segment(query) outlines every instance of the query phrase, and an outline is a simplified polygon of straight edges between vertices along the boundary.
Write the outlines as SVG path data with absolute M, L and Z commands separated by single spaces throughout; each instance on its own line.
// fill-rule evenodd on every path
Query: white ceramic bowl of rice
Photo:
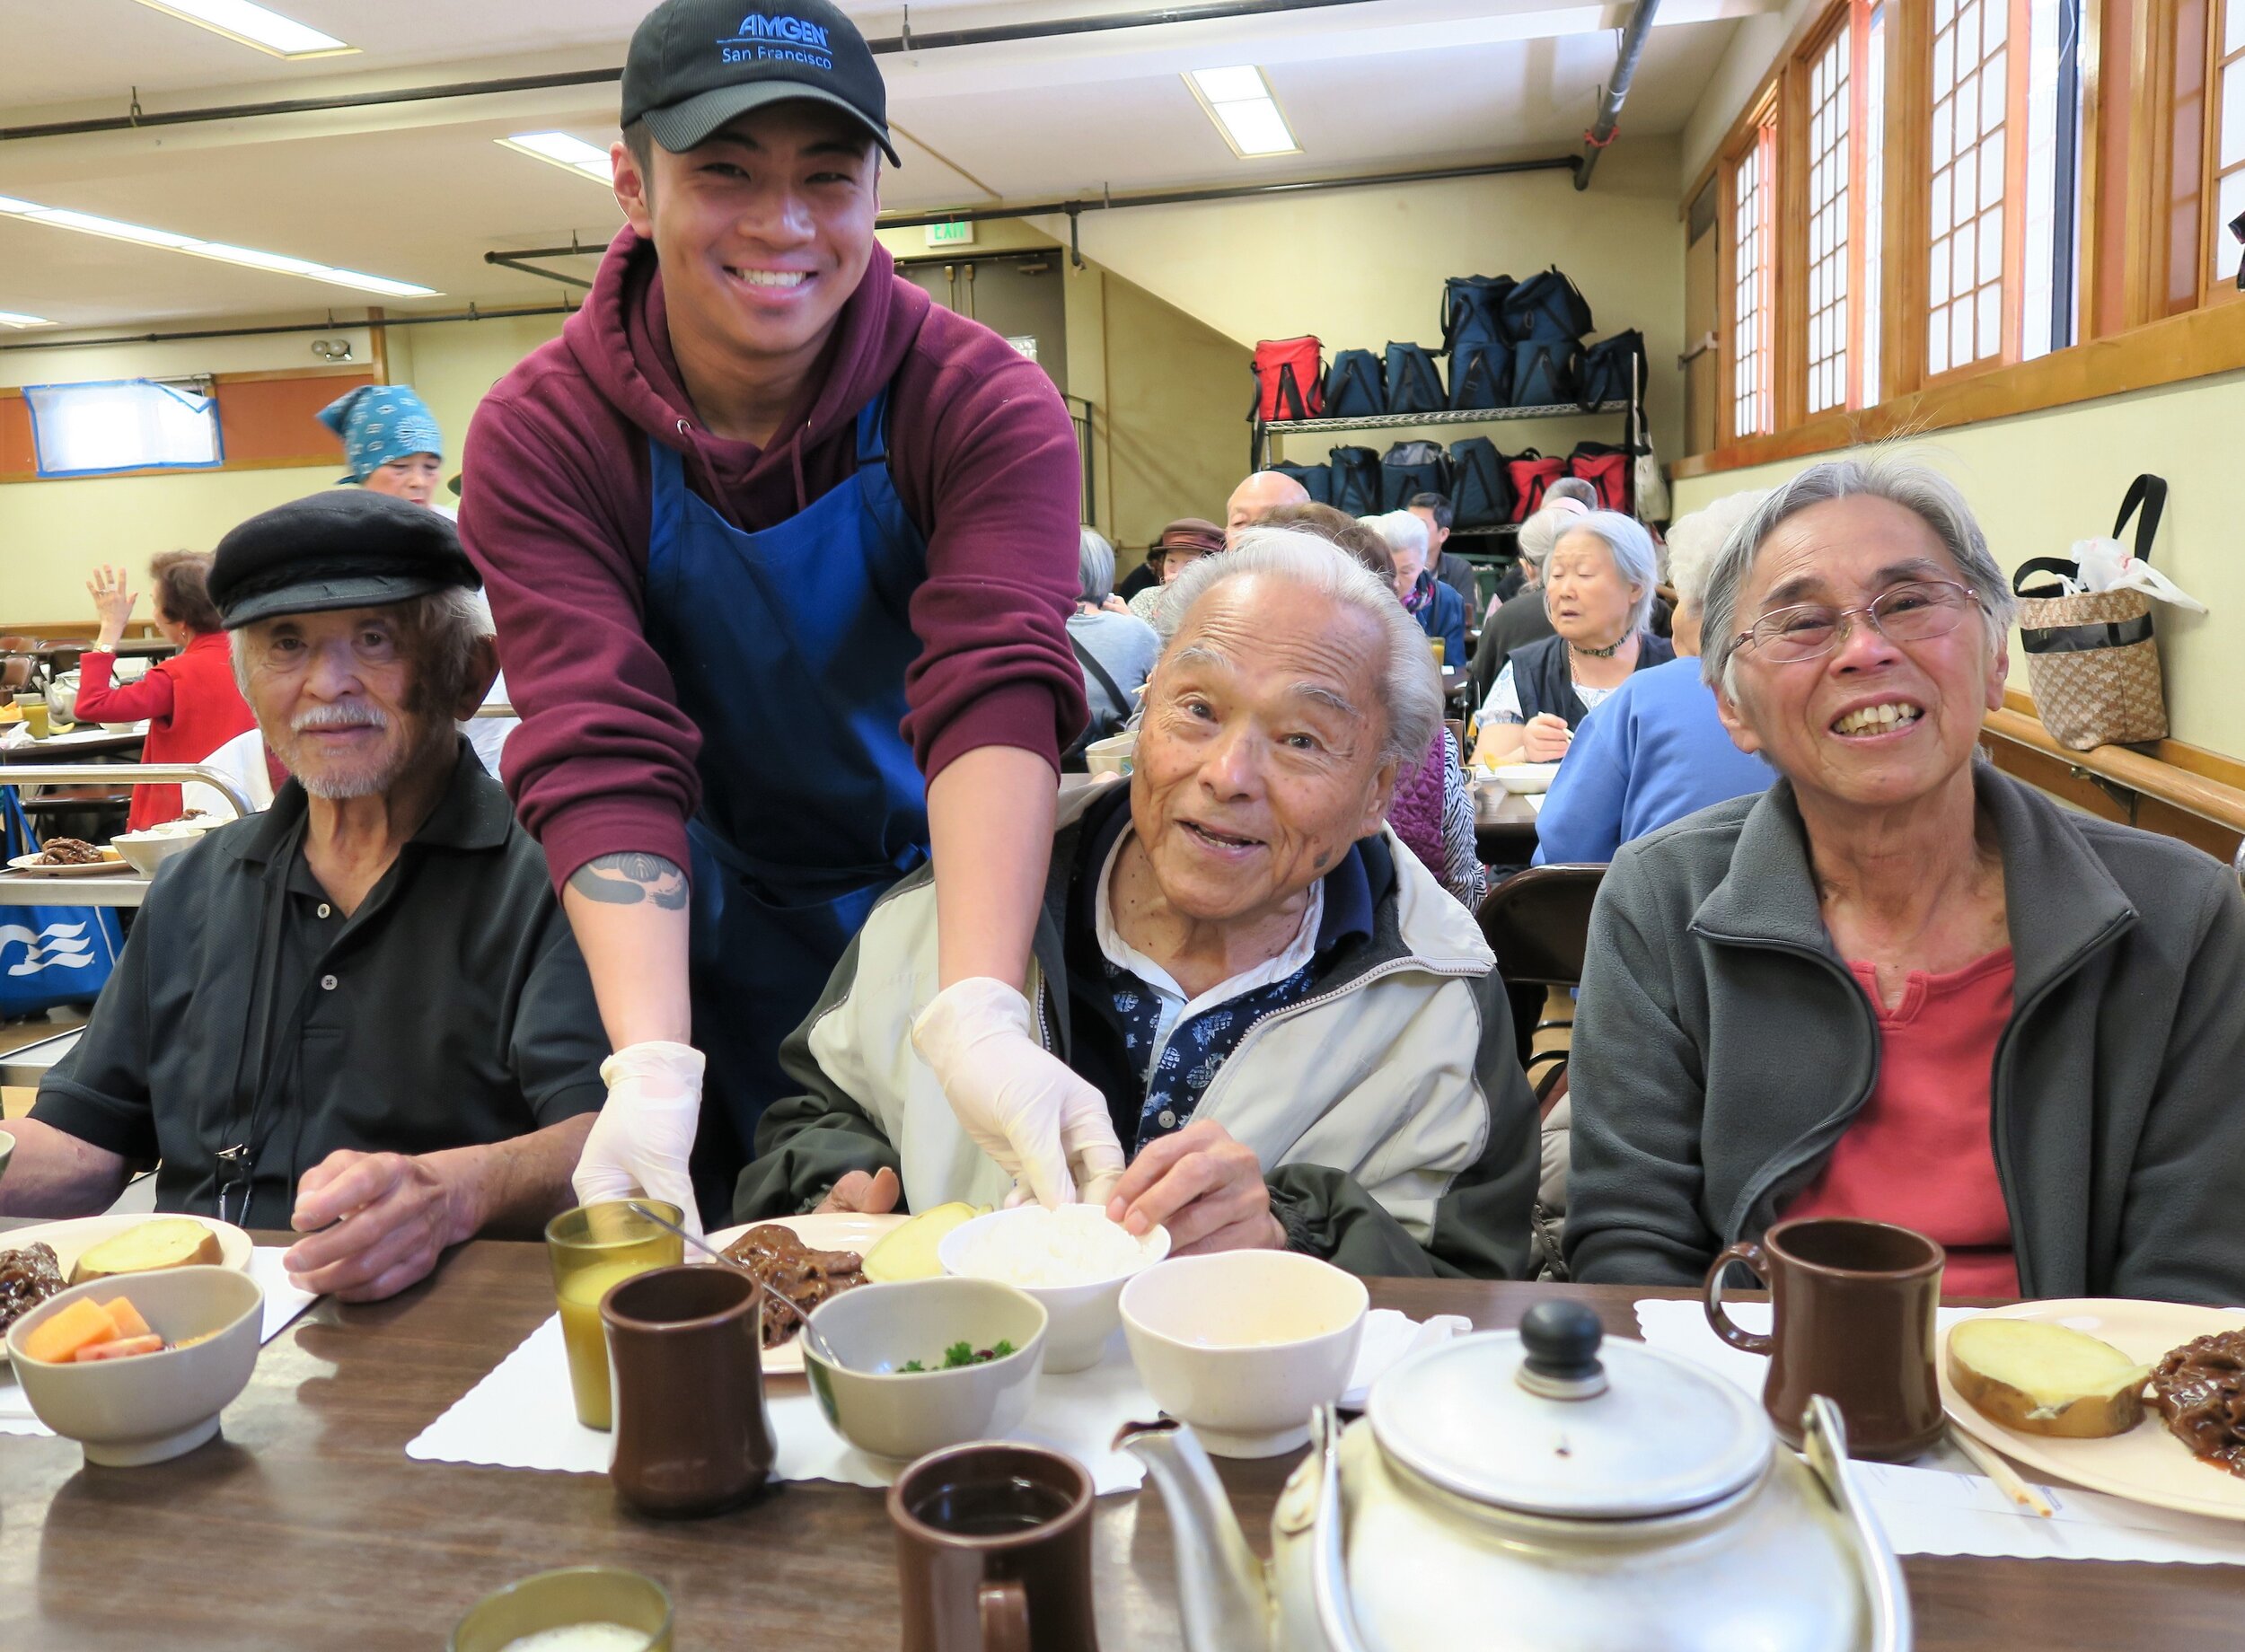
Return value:
M 1043 1368 L 1051 1375 L 1081 1371 L 1099 1362 L 1108 1340 L 1120 1326 L 1119 1296 L 1127 1281 L 1167 1256 L 1171 1242 L 1167 1228 L 1158 1226 L 1140 1239 L 1108 1219 L 1103 1207 L 1078 1203 L 1052 1208 L 1034 1204 L 979 1216 L 953 1230 L 938 1243 L 938 1257 L 946 1274 L 995 1280 L 1017 1287 L 1043 1305 L 1050 1319 Z

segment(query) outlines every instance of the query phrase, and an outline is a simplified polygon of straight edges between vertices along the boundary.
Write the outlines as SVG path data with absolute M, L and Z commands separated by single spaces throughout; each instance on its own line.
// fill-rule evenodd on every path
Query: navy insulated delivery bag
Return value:
M 1457 410 L 1499 409 L 1510 405 L 1511 346 L 1497 341 L 1479 341 L 1458 345 L 1449 355 L 1449 407 Z
M 1417 343 L 1388 343 L 1386 352 L 1387 411 L 1391 415 L 1441 411 L 1447 404 L 1441 382 L 1429 353 Z
M 1304 466 L 1274 461 L 1265 467 L 1268 470 L 1290 477 L 1304 488 L 1312 503 L 1332 505 L 1333 475 L 1330 464 Z
M 1263 423 L 1317 417 L 1323 406 L 1323 352 L 1321 341 L 1314 336 L 1278 341 L 1259 341 L 1255 347 L 1251 368 L 1256 385 L 1256 399 L 1251 417 Z
M 1453 531 L 1495 528 L 1513 520 L 1513 496 L 1507 464 L 1491 439 L 1478 436 L 1461 439 L 1449 446 L 1451 479 L 1449 491 L 1454 514 Z
M 1381 509 L 1382 481 L 1380 458 L 1376 451 L 1365 446 L 1344 446 L 1333 447 L 1329 456 L 1333 507 L 1357 517 L 1378 514 Z
M 1443 352 L 1453 356 L 1464 345 L 1512 342 L 1504 330 L 1503 313 L 1505 303 L 1516 285 L 1509 276 L 1495 277 L 1466 276 L 1448 278 L 1445 283 L 1442 327 Z
M 112 909 L 63 905 L 0 906 L 0 1016 L 21 1017 L 60 1006 L 93 1003 L 110 976 L 124 942 L 119 918 Z M 0 786 L 0 850 L 8 859 L 40 852 L 13 786 Z
M 1448 494 L 1449 483 L 1448 459 L 1439 444 L 1430 441 L 1411 441 L 1395 443 L 1381 459 L 1383 507 L 1389 512 L 1404 509 L 1413 496 L 1422 493 Z
M 1578 341 L 1594 330 L 1591 310 L 1573 283 L 1554 267 L 1517 284 L 1504 300 L 1502 321 L 1507 336 L 1516 342 L 1535 339 Z
M 1647 359 L 1642 333 L 1632 329 L 1588 347 L 1583 353 L 1580 401 L 1587 409 L 1609 401 L 1629 402 L 1642 389 L 1646 378 Z
M 1513 406 L 1525 408 L 1578 403 L 1580 398 L 1581 348 L 1573 339 L 1524 341 L 1514 347 L 1512 385 Z
M 1325 382 L 1325 417 L 1377 417 L 1387 411 L 1386 385 L 1379 360 L 1367 350 L 1344 350 L 1336 352 Z

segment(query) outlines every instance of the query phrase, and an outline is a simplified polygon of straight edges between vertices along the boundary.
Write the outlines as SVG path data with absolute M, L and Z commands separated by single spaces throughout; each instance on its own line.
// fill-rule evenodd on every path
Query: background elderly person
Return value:
M 496 665 L 489 632 L 466 595 L 477 578 L 448 520 L 381 494 L 332 490 L 265 512 L 221 541 L 210 581 L 248 701 L 294 777 L 267 813 L 225 826 L 163 866 L 82 1038 L 42 1083 L 0 1191 L 0 1214 L 86 1215 L 111 1203 L 135 1165 L 156 1161 L 156 1207 L 305 1234 L 284 1261 L 304 1288 L 364 1299 L 388 1296 L 427 1274 L 444 1248 L 480 1233 L 529 1236 L 573 1200 L 568 1176 L 605 1092 L 598 1069 L 606 1048 L 585 967 L 554 898 L 542 854 L 514 820 L 505 793 L 462 746 L 453 719 L 475 704 Z
M 1473 662 L 1473 699 L 1476 706 L 1485 699 L 1511 653 L 1531 642 L 1555 635 L 1542 599 L 1542 571 L 1561 532 L 1598 506 L 1594 487 L 1577 479 L 1563 478 L 1551 484 L 1544 506 L 1521 523 L 1515 540 L 1517 561 L 1501 581 L 1483 623 Z
M 1280 471 L 1266 470 L 1250 473 L 1233 491 L 1227 501 L 1224 532 L 1228 549 L 1236 545 L 1240 535 L 1249 527 L 1257 524 L 1270 511 L 1310 502 L 1309 491 L 1296 479 Z
M 1089 720 L 1083 743 L 1115 734 L 1138 709 L 1138 694 L 1159 651 L 1158 638 L 1151 627 L 1133 615 L 1113 596 L 1114 548 L 1095 528 L 1079 529 L 1079 593 L 1077 611 L 1067 621 L 1069 640 L 1084 670 Z
M 1563 758 L 1583 717 L 1637 671 L 1674 658 L 1673 646 L 1648 629 L 1658 578 L 1657 551 L 1642 525 L 1616 512 L 1592 512 L 1563 532 L 1543 569 L 1544 598 L 1556 635 L 1514 650 L 1480 710 L 1476 762 L 1488 767 L 1513 761 L 1554 762 Z
M 1436 579 L 1430 569 L 1431 541 L 1425 519 L 1407 509 L 1360 519 L 1379 534 L 1388 548 L 1395 566 L 1393 589 L 1423 634 L 1444 644 L 1441 663 L 1450 670 L 1460 669 L 1466 661 L 1465 602 L 1454 589 Z
M 1567 1246 L 1578 1279 L 1694 1283 L 1721 1248 L 1789 1215 L 1858 1216 L 1915 1227 L 1948 1248 L 1944 1288 L 1963 1295 L 2142 1297 L 2220 1304 L 2245 1300 L 2245 1121 L 2236 1104 L 2245 1052 L 2245 902 L 2227 869 L 2179 841 L 2070 813 L 1975 758 L 1983 716 L 2002 702 L 2012 597 L 1965 503 L 1945 479 L 1900 461 L 1817 464 L 1777 489 L 1729 540 L 1707 583 L 1704 669 L 1738 743 L 1765 756 L 1783 778 L 1761 797 L 1723 804 L 1620 851 L 1597 902 L 1573 1047 L 1573 1189 Z
M 81 659 L 75 716 L 88 723 L 148 721 L 142 760 L 166 765 L 210 761 L 256 725 L 233 677 L 218 612 L 207 590 L 209 555 L 180 550 L 158 554 L 149 564 L 154 618 L 160 630 L 180 652 L 154 664 L 137 683 L 115 684 L 116 651 L 137 600 L 122 568 L 101 565 L 88 585 L 100 620 L 97 639 Z M 186 805 L 180 785 L 152 783 L 135 786 L 127 824 L 132 831 L 180 817 Z M 250 754 L 256 769 L 264 766 L 261 747 Z M 253 796 L 269 788 L 251 787 Z
M 1156 623 L 1167 588 L 1202 558 L 1225 550 L 1225 532 L 1204 519 L 1184 518 L 1169 523 L 1148 551 L 1148 565 L 1158 565 L 1162 584 L 1138 592 L 1129 599 L 1130 612 L 1150 624 Z
M 1131 1158 L 1107 1208 L 1137 1233 L 1165 1222 L 1182 1252 L 1290 1245 L 1366 1273 L 1516 1275 L 1525 1263 L 1536 1164 L 1533 1103 L 1518 1066 L 1501 982 L 1472 918 L 1381 826 L 1398 767 L 1427 749 L 1439 714 L 1439 683 L 1422 636 L 1376 579 L 1332 546 L 1302 533 L 1258 528 L 1176 584 L 1127 784 L 1089 786 L 1063 804 L 1036 950 L 1042 1029 Z M 1007 1175 L 964 1134 L 905 1033 L 936 989 L 937 918 L 929 873 L 921 870 L 885 900 L 782 1058 L 807 1092 L 767 1112 L 735 1207 L 737 1218 L 797 1210 L 823 1195 L 835 1208 L 888 1209 L 902 1197 L 913 1208 L 1004 1196 Z
M 1463 771 L 1462 754 L 1456 737 L 1443 725 L 1417 766 L 1400 768 L 1387 822 L 1398 837 L 1468 909 L 1476 911 L 1487 891 L 1487 874 L 1478 857 L 1474 802 Z M 1392 590 L 1395 583 L 1395 561 L 1383 539 L 1364 523 L 1333 506 L 1307 502 L 1267 511 L 1258 524 L 1308 532 L 1341 548 Z
M 1621 845 L 1704 807 L 1766 788 L 1774 776 L 1765 761 L 1736 746 L 1722 725 L 1712 690 L 1703 679 L 1698 661 L 1702 604 L 1708 574 L 1728 535 L 1765 496 L 1756 491 L 1727 496 L 1673 523 L 1667 542 L 1668 580 L 1678 595 L 1672 636 L 1679 658 L 1634 673 L 1586 718 L 1554 780 L 1537 818 L 1535 865 L 1607 862 Z
M 442 483 L 443 437 L 433 413 L 413 390 L 402 384 L 359 386 L 328 405 L 316 417 L 342 440 L 348 470 L 340 480 L 435 510 L 449 518 L 457 516 L 456 508 L 436 498 Z

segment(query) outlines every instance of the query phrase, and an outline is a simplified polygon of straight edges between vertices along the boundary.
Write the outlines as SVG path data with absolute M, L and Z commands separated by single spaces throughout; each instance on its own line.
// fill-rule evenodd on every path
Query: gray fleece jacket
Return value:
M 2000 835 L 2015 971 L 2014 1008 L 1994 1057 L 1991 1130 L 2024 1296 L 2117 1296 L 2214 1304 L 2245 1302 L 2245 901 L 2228 869 L 2177 840 L 2071 813 L 1983 764 L 1975 774 L 1980 805 Z M 1821 918 L 1802 825 L 1788 784 L 1701 812 L 1622 848 L 1604 883 L 1593 916 L 1572 1058 L 1572 1174 L 1565 1248 L 1576 1279 L 1646 1284 L 1695 1284 L 1724 1244 L 1760 1234 L 1818 1171 L 1874 1086 L 1880 1049 L 1872 1006 L 1834 949 Z

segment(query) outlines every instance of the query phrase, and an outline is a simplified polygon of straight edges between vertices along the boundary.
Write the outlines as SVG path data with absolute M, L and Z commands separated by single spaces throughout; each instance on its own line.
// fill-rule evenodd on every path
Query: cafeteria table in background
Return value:
M 0 1648 L 68 1648 L 70 1652 L 294 1652 L 326 1645 L 430 1652 L 481 1595 L 533 1571 L 580 1562 L 623 1565 L 659 1579 L 677 1604 L 677 1651 L 894 1652 L 901 1639 L 894 1542 L 878 1490 L 812 1483 L 784 1484 L 743 1509 L 705 1521 L 657 1522 L 620 1511 L 604 1477 L 411 1462 L 404 1447 L 552 1312 L 550 1277 L 541 1246 L 484 1241 L 456 1250 L 435 1279 L 387 1303 L 355 1307 L 323 1300 L 265 1348 L 250 1389 L 225 1414 L 224 1437 L 170 1463 L 137 1470 L 88 1470 L 76 1446 L 60 1439 L 0 1437 Z M 2121 1647 L 2229 1648 L 2245 1639 L 2245 1567 L 1906 1557 L 1920 1652 L 2105 1652 Z M 1105 1652 L 1166 1652 L 1181 1645 L 1172 1542 L 1160 1497 L 1150 1489 L 1100 1500 L 1094 1537 L 1098 1628 Z M 1373 1280 L 1372 1303 L 1413 1314 L 1466 1314 L 1481 1328 L 1511 1327 L 1534 1301 L 1562 1294 L 1592 1304 L 1611 1335 L 1636 1338 L 1635 1300 L 1685 1292 L 1444 1280 Z M 1267 1554 L 1269 1515 L 1292 1457 L 1219 1468 L 1256 1550 Z

